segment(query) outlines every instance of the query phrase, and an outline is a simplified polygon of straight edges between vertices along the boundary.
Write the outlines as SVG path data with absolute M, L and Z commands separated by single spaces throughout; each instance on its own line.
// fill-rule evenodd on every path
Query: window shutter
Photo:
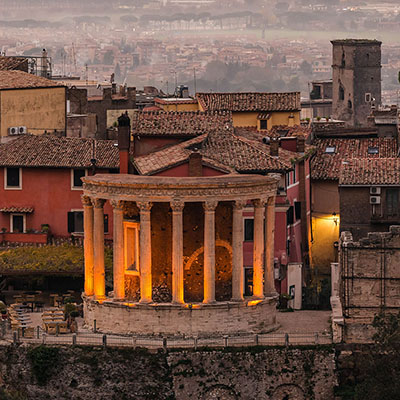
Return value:
M 70 233 L 75 231 L 74 222 L 74 212 L 68 212 L 68 232 Z
M 293 205 L 292 207 L 291 205 L 287 211 L 287 225 L 292 225 L 294 222 L 294 210 Z

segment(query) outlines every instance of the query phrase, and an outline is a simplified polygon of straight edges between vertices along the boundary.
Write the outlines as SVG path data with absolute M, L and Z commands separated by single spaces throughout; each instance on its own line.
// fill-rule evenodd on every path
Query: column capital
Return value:
M 256 199 L 252 200 L 252 201 L 254 208 L 261 208 L 265 206 L 265 201 L 266 203 L 265 199 Z
M 152 202 L 144 201 L 140 201 L 136 202 L 138 209 L 139 207 L 140 212 L 150 212 L 153 205 L 153 203 Z
M 88 207 L 92 207 L 93 205 L 92 200 L 89 196 L 83 195 L 81 195 L 81 200 L 84 207 L 86 206 Z
M 184 208 L 186 202 L 178 200 L 174 200 L 170 202 L 170 206 L 173 212 L 182 212 Z
M 102 209 L 106 201 L 107 200 L 99 198 L 95 198 L 91 200 L 93 201 L 92 202 L 95 208 L 100 208 Z
M 125 206 L 125 202 L 120 200 L 110 200 L 110 203 L 114 211 L 124 211 Z
M 216 208 L 218 204 L 218 201 L 214 201 L 215 200 L 211 201 L 207 201 L 203 202 L 203 205 L 204 211 L 208 212 L 206 211 L 212 212 L 210 211 L 215 211 Z
M 242 209 L 246 206 L 247 202 L 246 200 L 235 200 L 233 204 L 233 209 L 235 210 L 239 210 L 237 211 L 244 210 Z
M 275 196 L 270 196 L 272 197 L 269 197 L 266 203 L 266 206 L 274 206 L 275 204 Z

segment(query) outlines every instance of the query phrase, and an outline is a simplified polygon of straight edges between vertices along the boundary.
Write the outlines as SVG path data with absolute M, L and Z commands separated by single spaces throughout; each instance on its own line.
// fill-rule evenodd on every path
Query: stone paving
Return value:
M 304 333 L 326 333 L 330 332 L 330 323 L 331 311 L 302 310 L 298 311 L 290 312 L 277 312 L 277 322 L 281 325 L 277 332 Z

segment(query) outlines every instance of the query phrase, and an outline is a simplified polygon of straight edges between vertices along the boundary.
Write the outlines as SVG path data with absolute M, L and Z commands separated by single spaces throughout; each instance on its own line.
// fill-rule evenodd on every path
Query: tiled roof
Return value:
M 213 131 L 220 131 L 228 129 L 233 129 L 232 124 L 232 117 L 230 112 L 221 112 L 205 113 L 196 111 L 190 112 L 150 112 L 142 111 L 136 113 L 133 119 L 132 124 L 133 134 L 136 136 L 178 136 L 191 137 L 201 135 Z
M 201 105 L 205 111 L 213 111 L 252 112 L 288 111 L 299 111 L 301 108 L 299 92 L 281 93 L 260 93 L 254 92 L 252 93 L 197 93 L 196 95 Z
M 196 99 L 186 98 L 155 98 L 155 103 L 166 105 L 185 104 L 198 104 L 198 102 Z
M 142 175 L 151 175 L 161 171 L 184 163 L 188 160 L 190 155 L 196 147 L 200 148 L 207 135 L 205 134 L 186 141 L 146 155 L 139 156 L 134 158 L 133 162 L 138 172 Z M 203 157 L 203 163 L 210 166 L 227 173 L 233 172 L 232 169 L 222 164 L 207 157 Z
M 203 162 L 213 167 L 223 171 L 230 172 L 235 171 L 241 173 L 262 173 L 286 171 L 292 169 L 291 161 L 269 156 L 269 148 L 266 144 L 262 147 L 242 137 L 237 136 L 228 130 L 227 132 L 211 132 L 184 142 L 150 154 L 134 158 L 134 164 L 140 174 L 150 175 L 183 163 L 187 161 L 191 153 L 197 150 L 203 157 Z
M 55 82 L 51 80 L 31 74 L 21 71 L 13 70 L 11 71 L 0 71 L 0 90 L 9 89 L 19 89 L 32 88 L 55 87 L 63 87 Z
M 34 211 L 34 207 L 30 206 L 3 206 L 5 207 L 0 207 L 0 212 L 8 213 L 12 213 L 16 212 L 21 213 L 31 213 Z
M 397 157 L 397 146 L 396 139 L 392 138 L 329 138 L 325 139 L 316 139 L 312 145 L 317 149 L 311 163 L 311 175 L 312 179 L 321 180 L 339 180 L 340 173 L 343 166 L 343 162 L 351 160 L 355 158 L 367 158 L 371 159 L 384 158 L 392 158 Z M 368 151 L 369 148 L 377 148 L 377 154 L 370 154 Z M 326 153 L 327 146 L 334 150 L 334 153 Z
M 4 71 L 7 70 L 14 70 L 20 67 L 22 64 L 27 63 L 27 59 L 18 57 L 6 56 L 0 56 L 0 70 Z
M 311 132 L 312 131 L 310 127 L 301 125 L 288 126 L 286 125 L 275 125 L 277 126 L 273 126 L 270 130 L 268 130 L 266 134 L 271 137 L 299 137 L 297 136 L 303 137 L 307 139 Z
M 11 141 L 0 145 L 0 165 L 14 167 L 41 167 L 90 168 L 93 156 L 96 160 L 96 167 L 101 168 L 119 168 L 119 151 L 114 141 L 79 138 L 60 138 L 53 135 L 20 135 Z
M 342 167 L 342 171 L 341 169 L 339 184 L 342 185 L 396 185 L 400 186 L 400 158 L 381 158 L 379 159 L 353 159 Z

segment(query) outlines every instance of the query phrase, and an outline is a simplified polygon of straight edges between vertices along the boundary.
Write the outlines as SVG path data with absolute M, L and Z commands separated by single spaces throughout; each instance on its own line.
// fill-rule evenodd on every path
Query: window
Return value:
M 83 215 L 83 211 L 70 211 L 72 212 L 68 212 L 68 232 L 71 233 L 83 233 L 84 231 Z M 104 214 L 104 233 L 108 233 L 109 225 L 108 221 L 109 219 L 107 214 Z
M 371 93 L 365 93 L 365 102 L 370 103 L 372 99 Z
M 296 220 L 300 220 L 301 218 L 301 202 L 299 202 L 295 201 L 294 204 L 295 214 Z
M 253 241 L 254 239 L 254 219 L 246 218 L 244 220 L 244 241 Z
M 387 189 L 386 194 L 386 212 L 388 216 L 395 216 L 399 214 L 398 205 L 398 189 Z
M 368 148 L 368 154 L 379 154 L 379 149 L 378 147 L 370 146 Z
M 11 214 L 10 217 L 10 231 L 13 233 L 24 233 L 26 229 L 26 224 L 25 215 L 23 214 Z
M 351 100 L 348 100 L 348 108 L 351 109 L 352 109 L 352 104 Z
M 345 97 L 344 88 L 340 86 L 339 89 L 339 100 L 343 101 Z
M 22 189 L 22 172 L 21 168 L 17 168 L 9 167 L 5 169 L 5 189 Z
M 87 175 L 87 171 L 84 169 L 72 169 L 71 172 L 71 189 L 76 190 L 81 190 L 83 186 L 83 182 L 82 182 L 81 178 Z
M 325 153 L 330 154 L 334 154 L 336 150 L 336 146 L 327 146 L 325 149 Z
M 292 172 L 292 184 L 296 183 L 296 169 L 294 166 L 294 170 Z
M 267 124 L 267 120 L 265 119 L 261 119 L 260 122 L 260 130 L 267 130 L 268 128 Z
M 285 176 L 286 180 L 285 184 L 286 182 L 286 189 L 290 184 L 290 173 L 286 173 Z

